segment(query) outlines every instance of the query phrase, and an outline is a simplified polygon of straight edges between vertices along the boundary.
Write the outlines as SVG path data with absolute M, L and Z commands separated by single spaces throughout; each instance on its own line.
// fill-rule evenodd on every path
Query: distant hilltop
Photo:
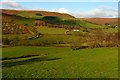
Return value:
M 83 18 L 83 20 L 96 24 L 100 25 L 107 24 L 111 24 L 118 25 L 118 18 Z M 81 19 L 81 18 L 80 17 L 80 19 Z
M 4 9 L 0 9 L 0 12 L 5 14 L 12 15 L 16 15 L 24 17 L 33 17 L 38 16 L 38 15 L 42 17 L 43 16 L 54 16 L 62 18 L 63 18 L 67 19 L 65 18 L 70 19 L 76 18 L 75 17 L 69 14 L 65 13 L 52 12 L 46 11 L 36 11 L 32 10 L 34 11 L 30 10 L 12 10 Z

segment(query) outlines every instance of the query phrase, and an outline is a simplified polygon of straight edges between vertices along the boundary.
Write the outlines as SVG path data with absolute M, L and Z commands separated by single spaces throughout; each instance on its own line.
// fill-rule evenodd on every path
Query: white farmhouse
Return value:
M 72 30 L 78 32 L 80 30 L 78 29 L 74 29 Z
M 118 28 L 118 26 L 115 26 L 115 28 Z

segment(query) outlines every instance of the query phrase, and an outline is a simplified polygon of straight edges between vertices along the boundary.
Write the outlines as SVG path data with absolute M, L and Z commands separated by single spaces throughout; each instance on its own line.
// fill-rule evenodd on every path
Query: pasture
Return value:
M 24 11 L 20 12 L 19 11 L 16 15 L 23 17 L 32 18 L 40 18 L 38 19 L 42 18 L 42 16 L 38 16 L 34 14 Z
M 2 61 L 1 59 L 2 65 L 2 77 L 5 78 L 118 78 L 118 42 L 119 44 L 118 37 L 118 29 L 117 27 L 115 28 L 117 20 L 115 18 L 113 22 L 110 22 L 114 19 L 106 19 L 111 21 L 105 21 L 105 23 L 103 19 L 96 20 L 96 19 L 89 20 L 76 18 L 71 15 L 53 12 L 41 11 L 31 11 L 3 10 L 2 14 L 2 18 L 3 22 L 2 23 L 2 27 L 3 33 L 1 38 L 3 46 L 2 47 Z M 76 30 L 74 29 L 78 30 L 80 31 L 74 31 Z
M 80 20 L 79 23 L 79 25 L 84 27 L 87 28 L 106 28 L 106 26 L 97 25 L 89 22 L 83 21 L 85 20 Z
M 110 28 L 108 29 L 103 29 L 103 32 L 111 33 L 115 33 L 118 32 L 118 28 Z
M 3 59 L 2 63 L 3 69 L 3 78 L 44 78 L 117 78 L 118 76 L 118 48 L 114 47 L 108 48 L 95 48 L 87 49 L 73 50 L 67 47 L 64 48 L 60 47 L 32 47 L 19 46 L 15 47 L 11 47 L 3 48 Z
M 66 32 L 67 30 L 63 28 L 50 28 L 45 26 L 39 27 L 40 26 L 36 27 L 39 32 L 43 34 L 66 34 Z

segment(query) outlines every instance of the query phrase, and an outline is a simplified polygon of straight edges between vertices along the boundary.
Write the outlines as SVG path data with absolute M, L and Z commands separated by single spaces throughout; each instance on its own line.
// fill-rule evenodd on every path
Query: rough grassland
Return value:
M 117 76 L 118 72 L 118 48 L 112 47 L 114 48 L 99 48 L 89 49 L 71 50 L 70 48 L 66 48 L 48 47 L 10 47 L 6 48 L 3 48 L 3 58 L 8 58 L 17 57 L 23 55 L 36 54 L 40 56 L 36 56 L 25 58 L 21 58 L 15 59 L 3 60 L 3 78 L 21 78 L 19 77 L 28 78 L 68 78 L 114 78 L 119 76 Z
M 103 29 L 103 32 L 112 33 L 118 32 L 118 28 L 111 28 L 107 29 Z
M 66 32 L 67 30 L 63 28 L 51 28 L 43 26 L 44 27 L 36 27 L 39 32 L 43 34 L 66 34 Z
M 82 20 L 80 20 L 79 25 L 86 28 L 106 28 L 106 26 L 103 26 L 94 24 L 87 22 L 86 22 Z

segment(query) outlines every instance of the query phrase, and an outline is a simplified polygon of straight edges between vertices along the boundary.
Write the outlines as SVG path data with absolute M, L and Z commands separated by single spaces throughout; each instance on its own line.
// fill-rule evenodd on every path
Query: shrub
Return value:
M 62 20 L 60 18 L 52 16 L 46 16 L 42 18 L 45 22 L 53 24 L 60 24 Z
M 119 45 L 118 37 L 118 33 L 104 33 L 100 31 L 96 31 L 96 32 L 93 33 L 95 34 L 91 34 L 79 35 L 79 39 L 77 39 L 74 41 L 73 42 L 71 45 L 71 48 L 74 50 L 84 48 L 89 48 L 87 47 L 91 48 L 106 47 L 118 47 Z M 82 45 L 85 44 L 87 45 Z
M 11 41 L 11 40 L 7 38 L 3 38 L 2 41 L 3 44 L 5 45 L 9 45 Z

